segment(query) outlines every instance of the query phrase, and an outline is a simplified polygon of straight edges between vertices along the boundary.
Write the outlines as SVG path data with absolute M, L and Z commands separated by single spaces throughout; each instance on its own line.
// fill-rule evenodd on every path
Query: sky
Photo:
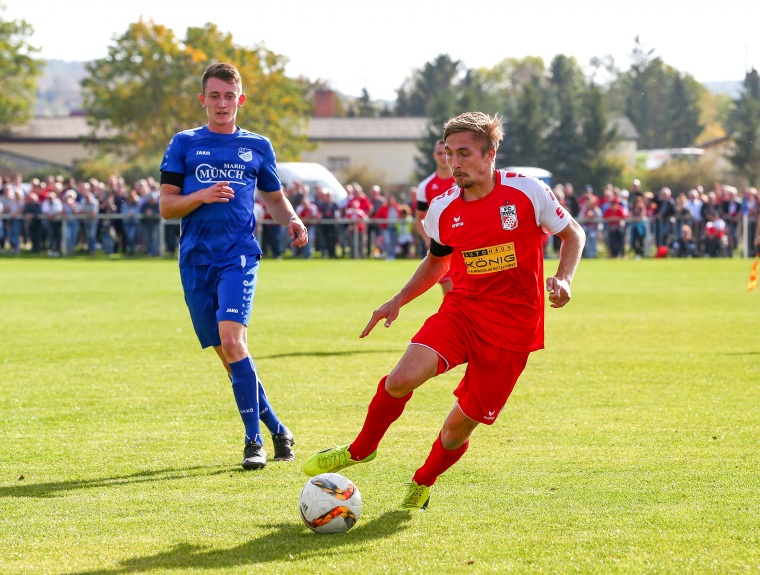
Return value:
M 234 43 L 250 48 L 259 43 L 288 59 L 286 74 L 324 80 L 334 89 L 350 96 L 359 96 L 365 87 L 373 99 L 394 100 L 396 91 L 413 72 L 443 53 L 469 68 L 490 67 L 507 57 L 541 56 L 547 64 L 558 54 L 575 57 L 585 70 L 591 58 L 612 55 L 618 68 L 628 70 L 636 37 L 667 64 L 702 81 L 741 81 L 752 66 L 760 70 L 760 2 L 756 0 L 687 1 L 679 0 L 534 0 L 530 2 L 510 2 L 506 0 L 384 0 L 375 3 L 356 0 L 249 0 L 226 2 L 181 0 L 0 0 L 0 17 L 4 20 L 24 20 L 35 29 L 28 42 L 39 49 L 38 58 L 72 61 L 86 61 L 106 57 L 109 44 L 141 18 L 169 27 L 182 40 L 188 27 L 201 27 L 210 22 L 232 35 Z

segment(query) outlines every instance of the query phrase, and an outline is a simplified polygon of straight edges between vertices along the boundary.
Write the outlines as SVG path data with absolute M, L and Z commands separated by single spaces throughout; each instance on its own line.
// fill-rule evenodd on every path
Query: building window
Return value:
M 327 158 L 327 168 L 331 171 L 340 171 L 348 169 L 350 166 L 350 158 L 347 156 L 331 156 Z

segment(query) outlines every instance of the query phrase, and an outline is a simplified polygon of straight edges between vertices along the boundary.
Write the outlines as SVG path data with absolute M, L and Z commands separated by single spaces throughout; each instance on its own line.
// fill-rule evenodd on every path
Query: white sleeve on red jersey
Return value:
M 541 225 L 545 231 L 551 234 L 556 234 L 564 229 L 569 223 L 571 217 L 567 211 L 559 202 L 549 187 L 542 181 L 535 178 L 519 175 L 507 178 L 505 171 L 500 170 L 501 182 L 506 185 L 519 189 L 529 198 L 534 207 L 537 225 Z
M 440 221 L 441 215 L 446 208 L 459 196 L 457 187 L 455 186 L 446 193 L 436 197 L 429 207 L 425 215 L 423 222 L 424 229 L 427 235 L 436 242 L 440 244 L 445 245 L 441 240 L 440 229 Z
M 416 200 L 419 202 L 428 203 L 426 189 L 428 185 L 435 176 L 437 174 L 434 172 L 431 174 L 421 182 L 418 185 L 416 189 Z

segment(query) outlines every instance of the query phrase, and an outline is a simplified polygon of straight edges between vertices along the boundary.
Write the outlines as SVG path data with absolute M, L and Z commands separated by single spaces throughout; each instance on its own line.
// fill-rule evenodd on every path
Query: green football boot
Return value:
M 312 477 L 324 473 L 335 472 L 358 463 L 365 463 L 373 460 L 376 456 L 377 452 L 375 451 L 366 458 L 362 460 L 353 460 L 349 451 L 348 452 L 349 445 L 344 445 L 323 450 L 313 455 L 306 460 L 303 465 L 303 469 L 306 474 Z
M 430 497 L 431 486 L 420 485 L 413 481 L 405 484 L 407 487 L 407 492 L 402 502 L 401 507 L 407 509 L 417 509 L 421 511 L 426 510 L 429 503 Z

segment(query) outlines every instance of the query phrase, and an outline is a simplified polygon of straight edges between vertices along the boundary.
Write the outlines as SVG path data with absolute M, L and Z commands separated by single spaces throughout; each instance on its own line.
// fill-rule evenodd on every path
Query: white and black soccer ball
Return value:
M 302 489 L 299 500 L 299 508 L 302 521 L 313 531 L 319 533 L 335 533 L 348 531 L 355 525 L 361 514 L 362 502 L 360 492 L 354 483 L 344 476 L 337 473 L 324 473 L 311 478 Z

